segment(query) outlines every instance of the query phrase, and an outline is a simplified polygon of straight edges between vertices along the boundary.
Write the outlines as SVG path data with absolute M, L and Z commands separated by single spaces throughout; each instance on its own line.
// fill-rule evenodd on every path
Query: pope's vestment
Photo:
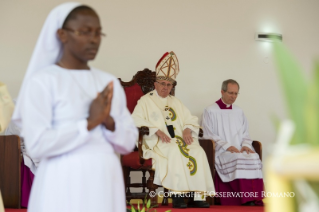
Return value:
M 186 192 L 190 191 L 207 192 L 215 192 L 214 184 L 205 152 L 199 144 L 198 139 L 199 126 L 197 117 L 191 115 L 190 111 L 184 106 L 180 100 L 175 97 L 170 95 L 165 98 L 160 97 L 155 90 L 141 97 L 132 114 L 132 116 L 137 127 L 147 126 L 150 130 L 150 134 L 143 137 L 143 158 L 148 159 L 152 158 L 153 168 L 155 171 L 154 183 L 162 186 L 173 191 Z M 155 134 L 158 129 L 164 132 L 167 136 L 171 137 L 166 125 L 173 125 L 175 137 L 171 139 L 169 143 L 165 143 Z M 191 129 L 193 141 L 192 145 L 187 145 L 183 139 L 183 130 L 187 128 Z

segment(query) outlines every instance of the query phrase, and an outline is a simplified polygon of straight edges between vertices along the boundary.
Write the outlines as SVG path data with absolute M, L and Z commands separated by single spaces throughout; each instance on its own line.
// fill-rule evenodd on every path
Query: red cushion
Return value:
M 125 87 L 124 89 L 126 96 L 127 103 L 127 107 L 131 114 L 133 112 L 138 100 L 144 95 L 144 94 L 140 86 L 137 83 L 132 86 L 128 87 Z
M 138 169 L 142 167 L 150 167 L 152 166 L 152 159 L 145 160 L 143 166 L 140 163 L 138 151 L 134 151 L 127 155 L 124 155 L 122 158 L 122 165 L 128 167 L 130 167 L 134 169 Z

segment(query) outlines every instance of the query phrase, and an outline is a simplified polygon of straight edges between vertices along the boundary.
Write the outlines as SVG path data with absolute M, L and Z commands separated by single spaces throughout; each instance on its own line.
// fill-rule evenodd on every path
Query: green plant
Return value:
M 298 63 L 283 44 L 275 40 L 274 45 L 274 55 L 278 69 L 279 77 L 282 83 L 282 86 L 290 119 L 294 122 L 295 126 L 294 134 L 290 143 L 292 145 L 303 144 L 307 144 L 310 146 L 319 146 L 319 113 L 317 112 L 319 107 L 319 67 L 318 63 L 315 64 L 314 73 L 310 80 L 307 80 L 303 72 Z
M 146 195 L 143 202 L 142 208 L 140 208 L 140 206 L 139 201 L 136 209 L 135 208 L 130 202 L 126 202 L 130 205 L 131 205 L 131 209 L 127 209 L 127 212 L 151 212 L 151 211 L 155 212 L 157 211 L 153 208 L 157 206 L 158 205 L 152 205 L 151 207 L 151 202 L 149 198 L 147 201 L 147 195 Z M 171 212 L 171 210 L 166 210 L 168 211 L 164 211 L 167 212 Z
M 319 63 L 315 64 L 313 76 L 308 80 L 305 76 L 297 61 L 293 57 L 284 45 L 280 42 L 274 40 L 274 54 L 283 90 L 289 116 L 294 125 L 293 134 L 289 142 L 284 145 L 277 145 L 277 151 L 279 147 L 284 151 L 278 151 L 280 156 L 277 155 L 277 169 L 280 168 L 279 176 L 285 175 L 287 185 L 288 183 L 296 194 L 294 201 L 294 211 L 319 211 L 319 175 L 311 171 L 318 169 L 317 163 L 319 150 L 319 115 L 318 111 L 319 105 Z M 297 165 L 289 160 L 284 160 L 285 157 L 289 158 L 308 158 Z M 293 177 L 298 173 L 302 173 L 296 178 Z M 285 138 L 277 143 L 284 143 Z M 275 121 L 278 123 L 278 119 Z

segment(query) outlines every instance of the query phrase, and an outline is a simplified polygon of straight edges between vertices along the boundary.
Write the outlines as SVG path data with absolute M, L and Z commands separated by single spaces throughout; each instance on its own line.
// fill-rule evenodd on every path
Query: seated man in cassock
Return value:
M 11 117 L 13 113 L 14 107 L 14 102 L 8 92 L 6 85 L 0 82 L 0 133 L 4 133 L 6 135 L 16 135 L 20 136 L 20 129 L 11 121 Z M 33 173 L 35 172 L 36 166 L 34 162 L 26 153 L 23 137 L 20 139 L 21 151 L 22 155 L 23 153 L 23 158 L 21 162 L 21 170 L 20 174 L 21 176 L 21 207 L 27 207 L 34 175 Z
M 20 136 L 20 142 L 22 156 L 21 167 L 21 173 L 20 171 L 21 179 L 21 206 L 27 208 L 31 190 L 32 185 L 34 178 L 35 173 L 40 161 L 41 160 L 35 159 L 30 157 L 27 152 L 25 147 L 24 138 L 19 135 L 21 135 L 21 128 L 20 128 L 11 121 L 8 127 L 5 131 L 5 135 L 16 135 Z
M 217 195 L 222 205 L 263 205 L 262 198 L 263 184 L 262 165 L 258 155 L 254 150 L 248 131 L 248 122 L 242 110 L 237 106 L 233 104 L 238 96 L 239 88 L 239 84 L 234 80 L 230 79 L 223 82 L 221 91 L 222 97 L 213 104 L 207 107 L 204 111 L 202 120 L 202 124 L 205 138 L 214 140 L 216 145 L 215 154 L 215 166 L 217 172 L 214 179 Z M 219 192 L 235 192 L 235 196 L 229 197 L 223 195 Z
M 0 133 L 4 133 L 6 135 L 16 135 L 20 136 L 20 129 L 11 121 L 11 117 L 13 113 L 14 107 L 14 102 L 8 92 L 6 85 L 0 82 Z M 22 155 L 23 153 L 23 158 L 21 162 L 21 173 L 20 171 L 21 179 L 21 207 L 27 207 L 32 184 L 36 167 L 35 163 L 33 161 L 26 153 L 24 142 L 22 137 L 20 140 L 21 150 Z
M 27 208 L 32 185 L 36 169 L 39 163 L 39 161 L 35 159 L 33 159 L 27 154 L 24 142 L 24 140 L 21 136 L 20 139 L 21 152 L 23 156 L 21 163 L 21 173 L 20 171 L 21 178 L 21 206 Z M 2 101 L 6 99 L 6 103 L 2 102 L 1 104 L 2 104 L 7 107 L 1 107 L 0 106 L 1 110 L 5 110 L 1 116 L 5 115 L 7 120 L 6 123 L 7 123 L 6 128 L 4 132 L 4 135 L 15 135 L 20 136 L 21 134 L 21 129 L 17 126 L 11 121 L 10 120 L 13 112 L 15 100 L 12 100 L 10 96 L 7 91 L 5 92 L 4 88 L 0 88 L 1 97 Z
M 152 158 L 153 166 L 155 170 L 154 184 L 160 185 L 168 189 L 172 192 L 176 192 L 173 196 L 173 207 L 177 208 L 196 207 L 209 207 L 209 203 L 205 202 L 206 195 L 213 194 L 215 190 L 213 181 L 206 155 L 198 141 L 199 126 L 197 117 L 191 115 L 190 111 L 184 106 L 180 100 L 169 94 L 172 88 L 179 70 L 179 64 L 176 55 L 172 52 L 166 52 L 156 65 L 156 82 L 154 82 L 155 90 L 144 95 L 138 102 L 133 112 L 132 116 L 137 127 L 147 126 L 150 130 L 149 135 L 144 137 L 143 150 L 143 158 L 148 159 Z M 194 196 L 186 206 L 183 198 L 184 195 Z M 196 191 L 195 195 L 189 195 L 195 193 L 187 193 Z

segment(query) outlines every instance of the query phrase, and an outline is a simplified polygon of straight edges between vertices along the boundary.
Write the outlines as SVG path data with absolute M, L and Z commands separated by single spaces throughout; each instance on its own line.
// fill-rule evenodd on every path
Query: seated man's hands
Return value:
M 191 129 L 187 128 L 185 130 L 184 128 L 183 134 L 183 138 L 185 142 L 187 145 L 192 145 L 190 144 L 194 141 L 193 140 L 192 136 L 191 131 L 192 133 Z
M 234 153 L 235 152 L 236 153 L 240 153 L 240 152 L 236 147 L 232 146 L 231 145 L 228 149 L 227 147 L 227 151 L 231 151 L 229 152 Z
M 256 153 L 248 147 L 246 146 L 244 146 L 242 147 L 240 152 L 242 153 L 242 152 L 246 151 L 247 154 L 252 153 Z
M 162 142 L 166 143 L 170 143 L 171 138 L 165 134 L 165 133 L 160 130 L 158 130 L 155 134 L 159 137 L 161 137 L 159 138 L 163 141 Z

